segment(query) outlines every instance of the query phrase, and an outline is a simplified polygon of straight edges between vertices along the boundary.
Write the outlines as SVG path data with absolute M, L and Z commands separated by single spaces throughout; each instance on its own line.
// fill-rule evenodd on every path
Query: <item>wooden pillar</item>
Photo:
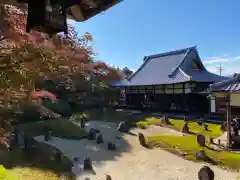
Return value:
M 227 104 L 226 109 L 227 107 L 227 144 L 228 148 L 231 148 L 232 147 L 232 143 L 231 130 L 231 112 L 230 99 L 230 95 L 228 95 L 227 98 L 226 102 Z

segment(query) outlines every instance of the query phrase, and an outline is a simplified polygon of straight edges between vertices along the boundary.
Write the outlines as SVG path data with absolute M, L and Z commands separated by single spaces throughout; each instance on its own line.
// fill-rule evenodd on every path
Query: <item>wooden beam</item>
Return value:
M 232 143 L 231 130 L 231 112 L 230 99 L 230 95 L 228 95 L 227 98 L 227 103 L 226 101 L 227 105 L 227 144 L 228 148 L 231 148 L 232 147 Z

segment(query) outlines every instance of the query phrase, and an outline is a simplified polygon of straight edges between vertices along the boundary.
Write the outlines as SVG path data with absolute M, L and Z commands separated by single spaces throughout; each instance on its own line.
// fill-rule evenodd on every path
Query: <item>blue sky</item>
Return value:
M 202 60 L 210 71 L 217 73 L 217 68 L 221 63 L 224 68 L 223 74 L 228 75 L 234 72 L 240 72 L 240 10 L 240 0 L 147 0 L 125 0 L 103 14 L 99 15 L 83 23 L 72 22 L 79 33 L 90 32 L 94 38 L 94 47 L 98 54 L 97 59 L 105 61 L 109 64 L 123 67 L 127 66 L 135 71 L 141 65 L 144 56 L 155 54 L 171 50 L 193 46 L 197 46 Z

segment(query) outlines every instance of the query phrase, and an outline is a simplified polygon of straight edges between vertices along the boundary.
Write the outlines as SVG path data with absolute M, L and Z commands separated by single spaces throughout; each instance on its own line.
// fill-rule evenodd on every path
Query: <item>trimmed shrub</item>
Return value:
M 51 99 L 45 98 L 47 99 L 43 99 L 42 104 L 42 105 L 56 113 L 60 114 L 60 115 L 68 117 L 72 115 L 72 111 L 70 105 L 69 106 L 68 102 L 61 100 L 59 100 L 55 103 L 50 100 Z
M 41 119 L 41 115 L 37 110 L 37 108 L 29 103 L 24 105 L 23 105 L 22 109 L 21 107 L 22 113 L 18 118 L 19 119 L 19 123 L 27 122 L 31 122 L 40 121 Z

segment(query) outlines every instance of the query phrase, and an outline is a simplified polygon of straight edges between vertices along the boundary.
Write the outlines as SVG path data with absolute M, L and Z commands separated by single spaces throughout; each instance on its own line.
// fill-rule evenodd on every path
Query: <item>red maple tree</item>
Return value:
M 36 80 L 41 79 L 52 79 L 60 77 L 64 77 L 63 79 L 77 79 L 76 75 L 80 74 L 81 76 L 95 78 L 96 81 L 106 84 L 119 80 L 123 77 L 117 71 L 103 62 L 93 60 L 96 54 L 88 43 L 94 39 L 89 32 L 80 37 L 73 26 L 69 26 L 69 35 L 65 36 L 60 34 L 49 39 L 48 35 L 34 30 L 27 34 L 25 30 L 27 13 L 25 9 L 9 5 L 2 5 L 0 8 L 0 66 L 0 113 L 5 112 L 6 109 L 17 107 L 20 101 L 34 90 Z

